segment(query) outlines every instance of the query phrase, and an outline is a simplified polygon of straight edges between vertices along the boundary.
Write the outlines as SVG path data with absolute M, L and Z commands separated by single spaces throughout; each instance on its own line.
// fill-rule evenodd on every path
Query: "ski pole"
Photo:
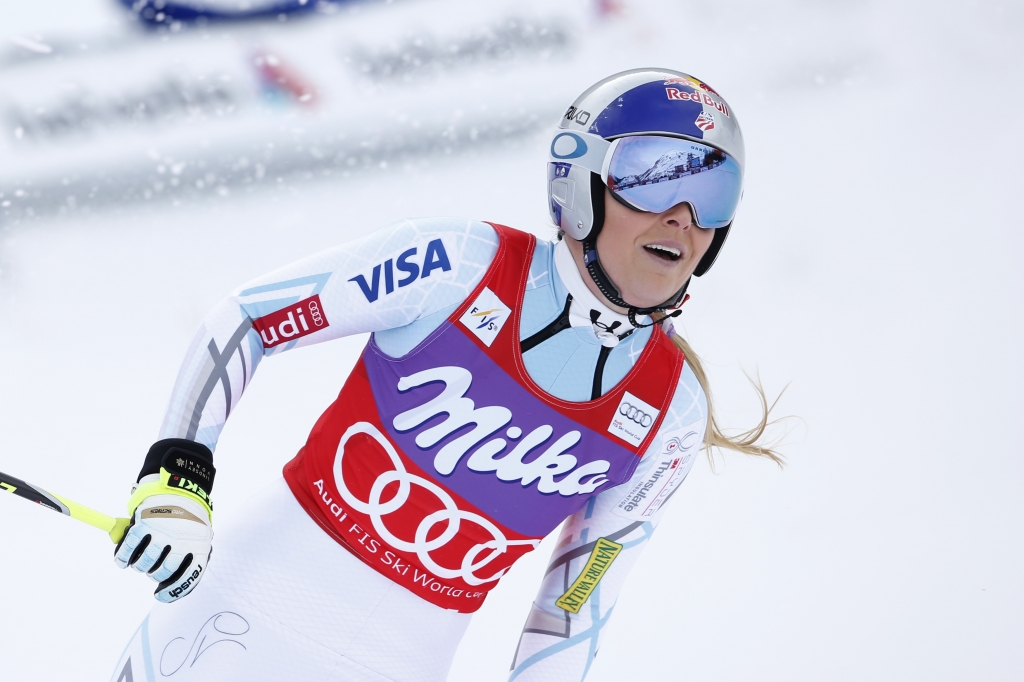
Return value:
M 130 521 L 126 518 L 116 518 L 106 515 L 62 497 L 48 492 L 23 481 L 0 472 L 0 489 L 81 521 L 106 532 L 115 544 L 120 541 Z

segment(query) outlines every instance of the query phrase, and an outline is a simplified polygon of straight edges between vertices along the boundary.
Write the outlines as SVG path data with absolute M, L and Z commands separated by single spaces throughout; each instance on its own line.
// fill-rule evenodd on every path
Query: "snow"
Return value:
M 0 470 L 109 513 L 120 513 L 144 453 L 153 439 L 182 354 L 202 315 L 226 290 L 271 268 L 405 216 L 454 215 L 483 218 L 548 234 L 544 195 L 545 133 L 575 96 L 597 78 L 620 69 L 659 63 L 709 81 L 744 123 L 748 179 L 736 227 L 714 271 L 694 284 L 679 326 L 708 365 L 721 423 L 743 427 L 757 412 L 743 369 L 758 373 L 772 396 L 786 387 L 778 413 L 798 415 L 785 444 L 787 469 L 733 455 L 697 465 L 628 584 L 589 680 L 649 679 L 780 680 L 1018 680 L 1024 673 L 1024 544 L 1024 458 L 1015 432 L 1024 403 L 1024 283 L 1017 260 L 1024 246 L 1016 203 L 1024 142 L 1020 125 L 1023 10 L 1011 2 L 661 2 L 632 0 L 620 15 L 598 20 L 588 3 L 566 3 L 578 40 L 575 56 L 464 65 L 434 76 L 448 95 L 417 105 L 412 91 L 382 86 L 366 95 L 395 103 L 383 118 L 400 122 L 403 115 L 456 119 L 451 97 L 466 97 L 465 117 L 480 111 L 482 92 L 547 121 L 506 136 L 380 156 L 347 177 L 291 161 L 309 156 L 291 114 L 243 130 L 285 148 L 290 170 L 257 182 L 212 183 L 215 189 L 147 197 L 128 182 L 139 169 L 203 158 L 184 135 L 154 160 L 132 132 L 104 152 L 52 149 L 52 159 L 98 160 L 98 173 L 118 177 L 96 198 L 83 193 L 18 209 L 40 182 L 59 189 L 47 164 L 0 162 Z M 152 602 L 150 581 L 113 569 L 112 547 L 96 530 L 0 495 L 0 650 L 5 680 L 104 679 Z M 218 447 L 217 515 L 224 520 L 289 460 L 354 363 L 363 339 L 347 339 L 264 362 Z M 476 617 L 460 649 L 450 680 L 503 680 L 550 546 L 545 544 L 507 576 Z M 131 34 L 114 2 L 0 2 L 0 41 L 10 50 L 94 44 Z M 395 16 L 397 42 L 427 16 L 485 22 L 512 15 L 520 4 L 409 0 L 365 9 Z M 505 77 L 510 93 L 485 84 Z M 133 153 L 150 165 L 121 165 Z M 251 29 L 274 38 L 274 24 Z

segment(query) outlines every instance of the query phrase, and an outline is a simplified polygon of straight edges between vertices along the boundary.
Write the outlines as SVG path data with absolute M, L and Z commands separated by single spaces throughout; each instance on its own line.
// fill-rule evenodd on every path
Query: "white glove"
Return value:
M 197 497 L 171 488 L 153 475 L 142 480 L 129 504 L 136 503 L 130 525 L 115 551 L 115 563 L 121 568 L 131 567 L 159 583 L 155 591 L 156 600 L 170 603 L 190 593 L 197 585 L 207 568 L 212 549 L 213 534 L 210 508 Z M 160 492 L 146 496 L 138 495 L 147 488 Z M 161 471 L 161 477 L 167 479 L 166 471 Z

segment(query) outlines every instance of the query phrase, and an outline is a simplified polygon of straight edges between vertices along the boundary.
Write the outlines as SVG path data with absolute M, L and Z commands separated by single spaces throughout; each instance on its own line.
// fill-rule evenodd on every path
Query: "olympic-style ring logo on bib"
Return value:
M 623 415 L 627 418 L 645 428 L 650 427 L 653 422 L 653 417 L 636 407 L 624 401 L 619 408 L 619 413 Z
M 357 422 L 348 428 L 339 442 L 333 469 L 336 486 L 341 496 L 353 509 L 370 517 L 373 526 L 383 541 L 398 550 L 415 553 L 426 569 L 445 579 L 461 579 L 470 585 L 479 585 L 498 580 L 508 569 L 503 569 L 491 577 L 483 578 L 476 575 L 477 571 L 485 567 L 514 545 L 539 545 L 539 540 L 508 540 L 494 523 L 477 514 L 459 509 L 450 495 L 442 488 L 433 482 L 408 472 L 397 452 L 388 439 L 370 422 Z M 380 474 L 372 485 L 367 502 L 360 500 L 348 489 L 342 471 L 342 465 L 346 444 L 351 437 L 360 433 L 368 435 L 385 449 L 395 469 Z M 397 538 L 386 526 L 383 517 L 400 509 L 408 500 L 412 485 L 423 487 L 437 498 L 445 508 L 427 515 L 418 523 L 413 543 Z M 493 539 L 476 545 L 466 552 L 459 568 L 448 568 L 438 565 L 429 554 L 447 545 L 457 535 L 463 520 L 480 526 L 490 533 Z M 398 490 L 390 500 L 382 500 L 384 489 L 393 481 L 399 484 Z M 448 524 L 443 532 L 432 540 L 426 539 L 434 526 L 441 523 Z

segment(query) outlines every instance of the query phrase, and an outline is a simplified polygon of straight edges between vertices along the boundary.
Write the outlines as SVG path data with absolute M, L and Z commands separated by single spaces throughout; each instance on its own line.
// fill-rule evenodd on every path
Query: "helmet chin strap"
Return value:
M 627 317 L 631 325 L 636 328 L 642 328 L 652 326 L 659 322 L 653 321 L 648 324 L 639 324 L 636 319 L 636 315 L 649 315 L 656 312 L 662 312 L 672 308 L 676 308 L 683 302 L 690 279 L 689 277 L 679 291 L 666 301 L 656 306 L 644 308 L 635 306 L 623 300 L 618 289 L 612 282 L 601 265 L 596 246 L 596 239 L 592 233 L 582 240 L 584 255 L 584 263 L 592 279 L 606 299 L 614 305 L 627 309 Z M 665 319 L 680 315 L 681 310 L 675 310 L 667 314 Z

